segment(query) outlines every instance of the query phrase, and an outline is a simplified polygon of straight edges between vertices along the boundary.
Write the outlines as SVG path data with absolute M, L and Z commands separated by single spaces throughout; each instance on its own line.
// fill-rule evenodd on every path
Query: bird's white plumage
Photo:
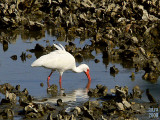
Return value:
M 61 44 L 59 46 L 55 44 L 52 44 L 59 50 L 56 50 L 46 55 L 41 56 L 41 57 L 34 61 L 31 65 L 33 67 L 44 67 L 50 69 L 52 69 L 52 71 L 48 77 L 48 87 L 50 86 L 49 84 L 50 76 L 52 75 L 53 71 L 57 70 L 60 74 L 60 80 L 59 78 L 60 88 L 61 86 L 61 79 L 63 72 L 67 70 L 71 70 L 78 73 L 81 72 L 85 72 L 85 73 L 87 76 L 89 81 L 91 81 L 90 75 L 89 73 L 89 69 L 88 65 L 84 64 L 82 64 L 77 67 L 76 66 L 75 58 L 68 52 L 65 49 Z
M 39 58 L 30 65 L 33 67 L 37 67 L 41 66 L 47 68 L 55 70 L 58 70 L 60 72 L 64 72 L 66 70 L 70 70 L 74 68 L 75 67 L 76 67 L 75 63 L 75 59 L 70 53 L 65 51 L 64 46 L 63 48 L 62 44 L 60 48 L 59 46 L 54 44 L 54 46 L 59 50 L 56 50 L 46 55 L 44 55 Z

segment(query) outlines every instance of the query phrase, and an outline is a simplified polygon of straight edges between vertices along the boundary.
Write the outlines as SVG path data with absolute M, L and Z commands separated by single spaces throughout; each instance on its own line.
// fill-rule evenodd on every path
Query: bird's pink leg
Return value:
M 62 83 L 61 85 L 62 78 L 61 74 L 59 80 L 60 89 L 62 89 Z
M 51 71 L 50 75 L 48 77 L 47 81 L 48 89 L 50 86 L 49 82 L 50 78 L 51 74 L 52 76 L 53 71 Z

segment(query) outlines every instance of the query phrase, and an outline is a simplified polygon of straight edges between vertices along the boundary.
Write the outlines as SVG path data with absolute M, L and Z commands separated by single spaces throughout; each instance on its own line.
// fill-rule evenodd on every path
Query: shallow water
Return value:
M 29 39 L 23 40 L 20 35 L 17 37 L 16 41 L 14 41 L 8 46 L 8 50 L 4 52 L 3 50 L 3 46 L 4 45 L 0 44 L 0 84 L 7 83 L 11 83 L 9 84 L 16 86 L 18 83 L 21 87 L 21 91 L 22 89 L 27 88 L 30 94 L 36 98 L 51 98 L 49 100 L 54 103 L 57 99 L 63 97 L 61 96 L 54 98 L 47 94 L 47 77 L 50 73 L 50 70 L 48 69 L 37 67 L 38 68 L 33 68 L 30 66 L 33 61 L 36 60 L 34 53 L 31 53 L 25 50 L 29 49 L 33 49 L 36 44 L 38 43 L 44 46 L 47 44 L 44 40 L 49 40 L 51 45 L 55 39 L 54 43 L 60 43 L 64 45 L 68 43 L 61 41 L 57 41 L 55 36 L 51 36 L 46 33 L 45 36 L 37 41 L 33 39 Z M 158 78 L 157 83 L 153 84 L 149 82 L 142 79 L 142 75 L 145 73 L 142 70 L 136 73 L 135 74 L 135 80 L 131 80 L 130 76 L 135 70 L 131 68 L 124 68 L 124 65 L 121 64 L 121 62 L 117 63 L 110 62 L 107 66 L 102 59 L 102 53 L 92 52 L 92 54 L 101 62 L 95 64 L 94 59 L 89 59 L 82 61 L 90 66 L 90 74 L 92 79 L 91 83 L 90 88 L 95 88 L 97 84 L 105 85 L 110 89 L 115 87 L 115 85 L 124 86 L 128 86 L 130 93 L 135 85 L 139 85 L 141 89 L 145 91 L 145 89 L 149 88 L 151 93 L 157 99 L 155 100 L 160 100 L 160 93 L 159 95 L 160 87 L 160 81 Z M 67 96 L 65 101 L 76 101 L 80 102 L 89 99 L 84 91 L 88 81 L 84 73 L 74 73 L 70 71 L 66 71 L 62 77 L 62 86 L 65 90 Z M 54 72 L 51 77 L 50 84 L 55 84 L 59 86 L 59 76 L 58 72 Z M 78 47 L 82 47 L 87 44 L 91 44 L 89 39 L 80 44 L 80 39 L 76 38 L 74 42 Z M 114 65 L 119 69 L 119 73 L 114 77 L 110 74 L 110 68 Z M 22 52 L 26 52 L 26 54 L 31 54 L 32 58 L 25 61 L 21 60 L 20 56 Z M 143 94 L 142 100 L 148 102 L 148 100 L 145 94 Z M 13 55 L 17 55 L 17 60 L 15 61 L 10 58 Z M 40 83 L 44 83 L 43 87 L 40 86 Z M 81 64 L 80 62 L 76 65 Z M 78 96 L 77 92 L 78 90 Z M 70 99 L 73 98 L 73 100 Z

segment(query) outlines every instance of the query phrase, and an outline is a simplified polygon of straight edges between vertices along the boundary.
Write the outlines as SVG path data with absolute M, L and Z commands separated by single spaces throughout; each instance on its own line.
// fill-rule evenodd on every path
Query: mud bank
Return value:
M 121 87 L 116 85 L 114 89 L 108 90 L 107 86 L 105 86 L 98 84 L 93 90 L 93 88 L 88 90 L 88 95 L 90 98 L 94 98 L 94 100 L 89 100 L 86 102 L 81 104 L 80 106 L 70 107 L 67 103 L 63 102 L 63 99 L 57 99 L 57 103 L 46 103 L 47 99 L 35 99 L 33 96 L 29 95 L 28 91 L 25 87 L 25 89 L 21 91 L 20 89 L 20 85 L 15 86 L 15 87 L 7 83 L 5 84 L 0 85 L 0 92 L 5 95 L 5 97 L 1 99 L 0 112 L 0 118 L 3 119 L 13 119 L 18 116 L 23 119 L 32 119 L 30 118 L 36 119 L 59 120 L 72 120 L 77 119 L 75 120 L 86 119 L 93 119 L 91 120 L 99 119 L 103 120 L 110 119 L 129 119 L 136 120 L 138 119 L 137 115 L 142 115 L 140 116 L 148 117 L 148 109 L 151 108 L 159 108 L 159 107 L 158 103 L 154 100 L 153 96 L 150 94 L 148 90 L 147 90 L 146 94 L 148 97 L 150 101 L 150 103 L 144 103 L 136 102 L 136 99 L 140 99 L 143 93 L 139 87 L 140 86 L 136 86 L 132 89 L 132 93 L 128 93 L 128 88 L 127 86 Z M 52 98 L 56 96 L 58 91 L 56 85 L 52 85 L 51 88 L 48 88 L 49 94 L 53 93 L 52 94 Z M 66 95 L 63 94 L 64 99 Z

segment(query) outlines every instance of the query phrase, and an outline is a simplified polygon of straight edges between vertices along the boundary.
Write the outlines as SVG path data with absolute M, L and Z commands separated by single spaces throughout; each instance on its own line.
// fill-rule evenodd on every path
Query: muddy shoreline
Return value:
M 81 62 L 87 59 L 95 61 L 95 64 L 101 62 L 92 55 L 93 50 L 102 54 L 103 63 L 107 66 L 110 61 L 116 62 L 120 61 L 125 68 L 133 68 L 136 70 L 130 75 L 131 79 L 135 79 L 135 74 L 142 70 L 146 71 L 142 77 L 146 81 L 156 84 L 160 74 L 160 43 L 160 2 L 157 0 L 153 0 L 149 1 L 145 0 L 142 1 L 136 0 L 131 1 L 127 0 L 124 1 L 120 0 L 111 1 L 85 0 L 84 1 L 74 0 L 69 1 L 67 0 L 56 0 L 52 1 L 48 0 L 39 2 L 38 0 L 27 0 L 23 1 L 15 0 L 8 2 L 2 0 L 0 3 L 0 42 L 3 47 L 3 52 L 7 51 L 10 44 L 14 44 L 20 34 L 22 39 L 22 40 L 31 42 L 35 40 L 38 40 L 45 36 L 46 31 L 49 35 L 56 36 L 57 41 L 63 41 L 67 43 L 65 49 L 76 57 L 77 62 Z M 95 89 L 88 89 L 88 96 L 95 98 L 102 98 L 106 100 L 100 106 L 98 100 L 94 101 L 89 101 L 67 113 L 65 111 L 66 107 L 61 100 L 54 106 L 38 104 L 32 103 L 33 96 L 29 95 L 26 88 L 21 92 L 18 86 L 13 86 L 7 83 L 7 84 L 0 85 L 0 90 L 5 96 L 1 101 L 0 118 L 5 119 L 11 119 L 15 116 L 21 114 L 22 118 L 26 119 L 35 118 L 39 118 L 51 120 L 54 119 L 64 119 L 65 117 L 68 119 L 96 119 L 100 118 L 103 120 L 111 118 L 112 119 L 137 119 L 136 114 L 146 114 L 148 115 L 146 111 L 152 106 L 159 109 L 158 103 L 136 103 L 130 99 L 140 98 L 140 95 L 137 96 L 134 92 L 130 94 L 126 92 L 124 86 L 115 86 L 112 91 L 116 95 L 108 94 L 107 86 L 97 85 Z M 26 51 L 35 54 L 36 58 L 55 50 L 54 46 L 49 44 L 52 41 L 46 40 L 46 47 L 38 44 L 34 47 Z M 13 55 L 9 57 L 15 61 L 20 58 L 23 62 L 29 59 L 33 56 L 22 51 L 21 56 Z M 88 40 L 92 43 L 83 47 L 77 47 L 74 41 L 78 36 L 81 42 Z M 119 71 L 114 65 L 110 69 L 110 74 L 115 77 Z M 134 91 L 138 91 L 136 94 L 142 93 L 141 92 L 140 88 L 136 87 Z M 16 96 L 19 96 L 19 102 L 17 102 Z M 154 102 L 154 95 L 153 98 L 150 102 Z M 147 92 L 149 96 L 151 95 Z M 18 111 L 14 109 L 19 109 Z

